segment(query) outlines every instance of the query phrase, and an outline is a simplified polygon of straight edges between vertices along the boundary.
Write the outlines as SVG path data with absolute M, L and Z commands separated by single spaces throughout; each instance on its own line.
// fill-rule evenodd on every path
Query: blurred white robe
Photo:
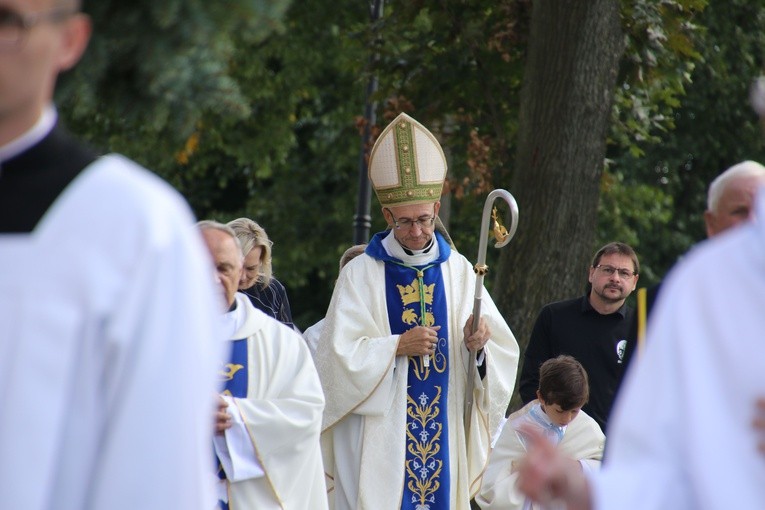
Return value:
M 318 345 L 319 339 L 323 330 L 324 326 L 325 319 L 323 317 L 321 320 L 309 327 L 304 331 L 303 331 L 302 335 L 312 355 L 315 355 L 316 350 Z
M 664 282 L 649 323 L 645 352 L 633 362 L 615 406 L 606 458 L 602 470 L 594 476 L 594 507 L 599 510 L 655 510 L 671 508 L 675 510 L 762 509 L 765 505 L 765 457 L 756 447 L 760 439 L 753 426 L 756 398 L 765 396 L 765 204 L 761 189 L 756 206 L 757 220 L 703 242 L 682 259 Z
M 66 187 L 31 234 L 0 234 L 0 470 L 0 508 L 35 510 L 138 509 L 207 509 L 214 500 L 208 474 L 212 462 L 209 445 L 220 343 L 216 342 L 219 301 L 213 286 L 213 268 L 186 204 L 170 186 L 126 158 L 116 155 L 101 157 L 85 169 Z

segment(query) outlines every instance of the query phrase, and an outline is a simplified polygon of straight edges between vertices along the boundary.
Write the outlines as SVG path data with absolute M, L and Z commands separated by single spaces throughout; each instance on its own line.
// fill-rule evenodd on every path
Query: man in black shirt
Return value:
M 589 401 L 582 409 L 596 420 L 605 433 L 607 420 L 623 367 L 623 359 L 634 311 L 625 304 L 625 300 L 636 287 L 639 271 L 639 262 L 633 249 L 624 243 L 612 242 L 602 247 L 594 256 L 588 278 L 591 288 L 589 294 L 579 298 L 548 304 L 543 307 L 537 319 L 525 354 L 519 389 L 524 404 L 534 399 L 538 383 L 539 366 L 545 361 L 563 354 L 571 355 L 583 365 L 589 376 L 591 389 Z
M 727 169 L 713 180 L 708 189 L 707 208 L 704 214 L 704 219 L 707 237 L 712 238 L 720 234 L 751 220 L 754 216 L 755 197 L 757 190 L 765 185 L 765 167 L 759 163 L 747 159 Z M 637 315 L 632 322 L 627 350 L 625 354 L 623 374 L 627 371 L 638 345 L 638 332 Z M 661 281 L 647 289 L 646 300 L 646 318 L 650 317 L 653 305 L 661 288 Z

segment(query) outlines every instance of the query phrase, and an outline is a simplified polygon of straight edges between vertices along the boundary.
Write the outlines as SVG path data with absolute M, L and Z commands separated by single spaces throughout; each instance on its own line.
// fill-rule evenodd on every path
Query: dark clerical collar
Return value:
M 57 125 L 49 134 L 38 143 L 22 153 L 3 162 L 0 178 L 0 233 L 28 233 L 33 230 L 53 203 L 81 171 L 96 159 L 96 155 L 71 137 Z
M 404 246 L 399 242 L 399 244 L 405 253 L 410 256 L 424 254 L 429 252 L 434 245 L 434 241 L 435 237 L 432 237 L 428 245 L 424 248 L 420 250 L 410 250 Z M 399 241 L 396 238 L 397 243 Z

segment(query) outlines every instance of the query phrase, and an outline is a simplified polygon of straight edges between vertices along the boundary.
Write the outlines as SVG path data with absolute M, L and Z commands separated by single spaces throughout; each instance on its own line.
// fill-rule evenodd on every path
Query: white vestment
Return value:
M 484 510 L 519 510 L 523 508 L 540 508 L 535 505 L 529 507 L 524 495 L 516 487 L 518 473 L 516 472 L 517 464 L 525 455 L 526 450 L 516 430 L 516 424 L 525 420 L 534 406 L 539 406 L 538 400 L 533 400 L 509 417 L 489 458 L 489 465 L 483 477 L 480 492 L 475 501 Z M 557 448 L 569 458 L 580 461 L 581 468 L 588 471 L 598 469 L 603 455 L 605 437 L 596 421 L 581 410 L 576 417 L 566 426 Z
M 237 292 L 235 313 L 242 319 L 237 321 L 241 325 L 229 340 L 247 339 L 247 398 L 234 398 L 227 412 L 239 414 L 234 421 L 234 430 L 229 429 L 225 435 L 227 449 L 244 457 L 241 468 L 251 473 L 246 457 L 254 454 L 253 463 L 261 467 L 264 475 L 238 477 L 227 471 L 229 479 L 229 503 L 232 510 L 256 509 L 319 510 L 327 508 L 327 503 L 319 439 L 324 399 L 319 378 L 304 339 L 292 329 L 256 309 L 245 295 Z M 238 431 L 252 442 L 238 447 L 235 439 Z
M 325 319 L 323 317 L 321 320 L 306 329 L 302 334 L 302 335 L 308 346 L 312 356 L 315 354 L 322 331 L 323 331 Z
M 221 346 L 210 340 L 216 337 L 218 296 L 213 287 L 212 266 L 188 208 L 180 196 L 158 178 L 122 156 L 105 156 L 87 167 L 64 190 L 31 233 L 0 235 L 0 498 L 0 509 L 44 510 L 209 508 L 213 501 L 208 472 L 212 461 L 209 447 L 216 382 L 215 365 Z
M 365 254 L 355 258 L 342 269 L 333 294 L 315 357 L 327 400 L 323 428 L 323 452 L 334 452 L 334 458 L 324 458 L 329 476 L 344 472 L 352 473 L 350 480 L 340 480 L 345 494 L 335 494 L 335 507 L 367 510 L 400 509 L 404 482 L 408 357 L 396 355 L 399 334 L 391 334 L 385 294 L 385 264 Z M 476 363 L 463 344 L 463 328 L 472 311 L 476 277 L 469 262 L 453 249 L 448 260 L 441 264 L 448 312 L 448 357 L 450 361 L 447 416 L 449 429 L 448 442 L 450 457 L 450 499 L 453 509 L 469 509 L 469 501 L 477 492 L 487 459 L 492 435 L 503 417 L 515 383 L 519 351 L 516 340 L 488 294 L 484 291 L 482 314 L 493 334 L 484 349 L 486 376 L 481 380 L 476 369 L 474 401 L 469 448 L 464 437 L 463 412 L 468 363 Z M 403 253 L 394 254 L 406 263 L 411 263 Z
M 615 406 L 614 417 L 609 426 L 609 442 L 603 468 L 594 478 L 594 500 L 596 509 L 684 510 L 761 509 L 765 507 L 765 456 L 756 448 L 759 437 L 752 426 L 756 398 L 765 396 L 765 206 L 761 193 L 756 208 L 758 222 L 744 225 L 702 243 L 685 256 L 664 282 L 650 321 L 644 354 L 633 362 Z

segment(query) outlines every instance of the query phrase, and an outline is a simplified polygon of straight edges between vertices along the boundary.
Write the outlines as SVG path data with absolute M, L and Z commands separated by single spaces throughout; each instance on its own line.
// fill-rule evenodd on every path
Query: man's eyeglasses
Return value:
M 618 272 L 619 276 L 623 279 L 628 279 L 638 274 L 634 271 L 623 268 L 618 268 L 608 265 L 598 265 L 594 267 L 600 271 L 607 276 L 611 276 Z
M 415 219 L 407 218 L 402 218 L 396 219 L 392 212 L 386 208 L 386 209 L 390 214 L 393 219 L 394 225 L 396 229 L 410 229 L 416 224 L 422 229 L 426 229 L 432 227 L 434 223 L 435 219 L 435 215 L 427 216 L 421 216 Z
M 6 7 L 0 7 L 0 50 L 13 50 L 18 48 L 21 44 L 26 33 L 35 26 L 44 22 L 58 22 L 63 20 L 72 15 L 76 14 L 77 10 L 70 8 L 62 8 L 41 12 L 24 14 L 16 12 Z

